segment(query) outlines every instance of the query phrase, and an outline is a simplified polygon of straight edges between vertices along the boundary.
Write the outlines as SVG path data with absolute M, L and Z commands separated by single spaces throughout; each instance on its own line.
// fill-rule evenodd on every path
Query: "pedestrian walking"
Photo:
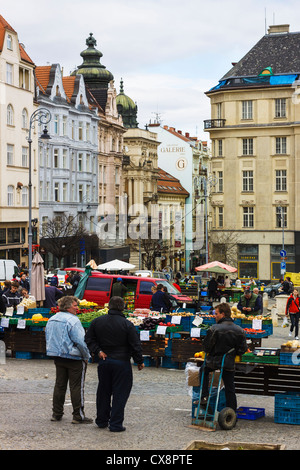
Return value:
M 98 378 L 99 380 L 96 397 L 96 402 L 97 416 L 95 422 L 99 428 L 108 428 L 113 432 L 121 432 L 127 430 L 123 425 L 125 407 L 131 391 L 133 381 L 132 368 L 130 360 L 132 356 L 138 367 L 138 371 L 144 368 L 141 344 L 137 332 L 133 324 L 127 320 L 123 313 L 125 306 L 124 300 L 120 297 L 112 297 L 109 302 L 109 307 L 108 314 L 96 318 L 92 321 L 86 334 L 85 339 L 91 354 L 99 358 L 98 371 Z
M 292 336 L 293 331 L 295 328 L 295 339 L 299 339 L 298 334 L 299 328 L 300 306 L 300 300 L 299 295 L 297 289 L 294 289 L 287 301 L 285 315 L 290 317 L 291 324 L 290 329 L 289 336 Z
M 225 389 L 226 406 L 232 408 L 235 412 L 237 408 L 237 401 L 235 391 L 234 377 L 235 367 L 235 359 L 236 355 L 243 355 L 247 350 L 247 346 L 245 332 L 240 326 L 236 325 L 231 317 L 231 309 L 228 303 L 221 303 L 215 307 L 216 323 L 210 327 L 203 341 L 203 350 L 207 353 L 205 366 L 202 366 L 200 370 L 200 384 L 202 373 L 203 375 L 202 404 L 206 404 L 209 393 L 209 374 L 213 371 L 221 368 L 222 361 L 224 354 L 233 349 L 235 350 L 225 357 L 222 377 Z
M 53 395 L 53 412 L 51 421 L 60 421 L 64 413 L 64 405 L 66 392 L 68 383 L 69 383 L 70 392 L 73 409 L 73 424 L 92 423 L 92 419 L 85 417 L 84 410 L 84 383 L 87 364 L 90 354 L 84 339 L 85 331 L 76 315 L 78 311 L 78 298 L 71 296 L 64 296 L 59 301 L 60 311 L 50 318 L 47 323 L 45 331 L 47 355 L 53 357 L 56 368 L 56 380 Z

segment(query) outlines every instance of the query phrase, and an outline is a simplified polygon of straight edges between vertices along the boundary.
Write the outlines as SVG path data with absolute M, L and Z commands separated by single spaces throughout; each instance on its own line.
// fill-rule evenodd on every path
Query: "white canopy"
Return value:
M 110 270 L 114 271 L 125 270 L 129 270 L 135 268 L 135 265 L 116 259 L 99 265 L 97 267 L 98 270 Z

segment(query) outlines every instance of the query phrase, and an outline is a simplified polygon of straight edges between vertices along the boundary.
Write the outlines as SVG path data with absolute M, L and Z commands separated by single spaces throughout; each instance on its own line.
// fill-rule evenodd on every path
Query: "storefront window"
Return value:
M 270 250 L 271 272 L 271 278 L 276 280 L 281 278 L 281 263 L 283 260 L 286 264 L 286 272 L 295 272 L 295 245 L 285 245 L 284 250 L 286 251 L 287 255 L 285 259 L 281 259 L 280 252 L 282 249 L 282 245 L 270 245 Z
M 20 243 L 20 229 L 19 227 L 17 228 L 8 228 L 7 231 L 7 243 Z
M 248 279 L 252 277 L 258 280 L 258 245 L 238 245 L 238 276 L 241 280 L 243 278 Z

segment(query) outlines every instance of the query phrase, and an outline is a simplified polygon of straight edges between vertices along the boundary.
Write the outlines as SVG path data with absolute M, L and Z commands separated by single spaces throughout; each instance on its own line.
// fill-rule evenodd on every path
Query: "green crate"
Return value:
M 278 364 L 279 364 L 279 356 L 258 356 L 254 354 L 248 353 L 241 356 L 241 362 L 261 363 Z

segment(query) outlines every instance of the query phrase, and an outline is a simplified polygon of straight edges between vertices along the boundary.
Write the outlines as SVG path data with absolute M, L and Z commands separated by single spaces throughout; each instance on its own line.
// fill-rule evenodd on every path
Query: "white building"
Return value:
M 27 140 L 28 136 L 30 117 L 37 108 L 37 104 L 34 100 L 35 95 L 34 72 L 34 63 L 28 55 L 23 45 L 19 43 L 17 32 L 0 15 L 0 95 L 1 99 L 0 116 L 0 156 L 1 160 L 0 173 L 0 259 L 13 259 L 18 263 L 28 266 L 28 248 L 29 202 L 28 198 L 29 170 L 29 145 Z M 38 218 L 38 170 L 37 151 L 38 135 L 35 129 L 32 134 L 32 218 Z M 33 243 L 37 243 L 37 232 L 33 229 Z
M 82 75 L 63 77 L 59 63 L 51 66 L 42 66 L 36 67 L 36 77 L 38 100 L 40 106 L 49 110 L 52 116 L 48 128 L 51 139 L 46 141 L 40 140 L 39 147 L 39 217 L 41 228 L 41 234 L 43 234 L 43 226 L 53 219 L 65 214 L 79 223 L 91 234 L 96 233 L 98 198 L 98 112 L 96 107 L 92 108 L 89 104 L 86 94 L 85 84 Z M 70 262 L 79 262 L 75 257 L 79 254 L 74 253 L 74 258 Z M 48 261 L 51 266 L 51 260 Z
M 175 128 L 161 125 L 156 123 L 152 124 L 150 122 L 149 126 L 150 130 L 158 134 L 158 141 L 161 142 L 158 148 L 158 166 L 179 180 L 182 185 L 189 194 L 185 202 L 185 211 L 182 215 L 185 219 L 185 253 L 181 255 L 182 266 L 185 266 L 185 271 L 190 271 L 192 264 L 192 258 L 196 250 L 198 252 L 204 249 L 204 233 L 199 234 L 199 227 L 196 226 L 196 214 L 203 218 L 202 212 L 200 212 L 200 201 L 198 197 L 199 185 L 198 179 L 202 172 L 203 166 L 203 153 L 206 157 L 207 150 L 203 151 L 202 143 L 195 138 L 191 137 L 188 132 L 184 134 L 179 130 L 175 131 Z M 180 252 L 180 240 L 175 240 L 176 244 Z M 201 241 L 199 240 L 200 235 Z

